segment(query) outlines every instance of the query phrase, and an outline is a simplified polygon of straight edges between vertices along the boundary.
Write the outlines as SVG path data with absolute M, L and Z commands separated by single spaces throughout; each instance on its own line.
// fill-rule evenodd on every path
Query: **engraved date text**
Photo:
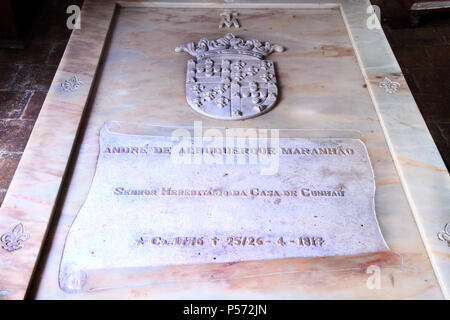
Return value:
M 136 242 L 141 245 L 149 244 L 154 246 L 158 246 L 162 247 L 167 246 L 194 247 L 208 246 L 221 246 L 225 247 L 229 246 L 236 247 L 255 247 L 267 245 L 274 245 L 282 247 L 295 245 L 299 247 L 322 247 L 326 241 L 322 237 L 314 236 L 299 236 L 295 238 L 291 237 L 283 237 L 283 236 L 267 238 L 255 236 L 242 236 L 214 237 L 172 237 L 166 238 L 158 236 L 148 237 L 144 236 L 140 236 Z

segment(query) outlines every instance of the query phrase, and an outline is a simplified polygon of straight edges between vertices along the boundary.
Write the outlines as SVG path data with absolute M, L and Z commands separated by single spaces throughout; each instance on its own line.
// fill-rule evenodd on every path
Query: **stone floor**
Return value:
M 48 4 L 41 14 L 42 18 L 35 29 L 35 34 L 26 50 L 0 48 L 0 205 L 4 197 L 26 144 L 70 35 L 70 31 L 66 27 L 66 6 L 73 4 L 81 5 L 82 0 L 47 0 Z M 431 14 L 424 17 L 419 28 L 409 28 L 408 17 L 394 0 L 372 0 L 373 4 L 380 5 L 383 28 L 401 67 L 412 92 L 446 164 L 450 169 L 450 13 Z

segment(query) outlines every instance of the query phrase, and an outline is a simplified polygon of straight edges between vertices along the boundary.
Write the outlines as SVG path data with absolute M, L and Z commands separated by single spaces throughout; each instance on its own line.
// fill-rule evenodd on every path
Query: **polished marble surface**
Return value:
M 249 38 L 262 35 L 273 42 L 286 44 L 286 53 L 272 55 L 277 64 L 281 98 L 279 104 L 269 113 L 251 120 L 229 123 L 203 118 L 186 106 L 184 91 L 186 58 L 174 54 L 173 49 L 177 44 L 204 36 L 217 37 L 223 32 L 216 27 L 219 9 L 181 9 L 176 9 L 152 8 L 124 8 L 119 12 L 94 101 L 56 233 L 37 293 L 37 298 L 63 297 L 77 298 L 60 291 L 55 281 L 64 242 L 69 228 L 86 197 L 93 176 L 98 153 L 98 133 L 105 121 L 117 119 L 148 124 L 189 126 L 196 120 L 202 120 L 205 125 L 220 126 L 281 128 L 286 129 L 357 131 L 366 144 L 374 167 L 377 184 L 376 201 L 377 211 L 382 231 L 393 253 L 402 256 L 391 265 L 383 261 L 382 271 L 392 269 L 397 282 L 383 285 L 384 291 L 369 290 L 366 285 L 366 268 L 356 268 L 362 257 L 349 258 L 350 270 L 334 272 L 329 261 L 324 260 L 316 265 L 319 271 L 309 276 L 320 282 L 317 291 L 325 291 L 328 281 L 334 282 L 338 272 L 352 279 L 354 288 L 332 290 L 323 297 L 378 297 L 382 295 L 403 298 L 440 296 L 440 291 L 429 263 L 386 143 L 382 130 L 339 9 L 275 9 L 268 11 L 261 9 L 239 9 L 242 26 L 238 34 Z M 131 291 L 123 289 L 121 295 L 131 297 L 138 292 L 148 297 L 183 296 L 192 290 L 204 298 L 211 289 L 217 297 L 228 297 L 232 294 L 250 297 L 274 297 L 305 298 L 314 296 L 299 281 L 287 286 L 280 286 L 279 277 L 288 281 L 312 261 L 298 259 L 287 271 L 281 262 L 251 262 L 258 272 L 244 273 L 250 284 L 239 284 L 237 290 L 226 289 L 250 264 L 243 261 L 220 280 L 198 284 L 195 280 L 201 273 L 213 279 L 230 267 L 226 265 L 207 265 L 189 268 L 191 274 L 184 274 L 182 267 L 163 268 L 156 272 L 151 269 L 138 271 L 143 283 L 154 281 L 154 275 L 160 273 L 162 283 L 157 286 L 148 285 Z M 102 290 L 85 295 L 93 298 L 111 296 L 115 291 Z M 417 281 L 415 290 L 402 291 L 400 282 Z M 116 270 L 122 277 L 134 274 L 132 270 Z M 171 281 L 182 282 L 183 291 Z M 269 264 L 276 269 L 276 275 L 271 275 Z M 264 278 L 265 288 L 255 285 Z M 353 279 L 354 267 L 359 275 Z M 291 34 L 288 29 L 297 30 Z
M 125 276 L 135 281 L 134 287 L 95 291 L 82 295 L 64 294 L 57 285 L 57 274 L 66 235 L 87 194 L 93 175 L 98 152 L 98 132 L 106 120 L 121 120 L 164 125 L 190 125 L 200 118 L 185 104 L 184 83 L 186 61 L 172 54 L 174 47 L 180 42 L 197 39 L 203 35 L 216 36 L 222 33 L 216 28 L 218 9 L 123 8 L 119 12 L 99 78 L 86 129 L 81 136 L 80 148 L 60 213 L 57 228 L 39 265 L 34 284 L 35 298 L 151 298 L 196 297 L 323 298 L 442 298 L 442 292 L 447 293 L 449 273 L 447 245 L 436 237 L 448 219 L 448 174 L 420 115 L 382 32 L 366 29 L 366 2 L 355 5 L 343 0 L 343 7 L 318 4 L 319 9 L 240 9 L 243 26 L 239 33 L 247 36 L 264 35 L 272 41 L 288 43 L 286 52 L 276 57 L 281 96 L 279 104 L 269 113 L 257 118 L 231 124 L 236 127 L 297 128 L 313 131 L 331 129 L 357 133 L 366 144 L 374 167 L 377 186 L 376 207 L 381 229 L 392 253 L 366 256 L 317 259 L 296 259 L 249 262 L 217 266 L 203 265 L 136 270 L 115 270 L 115 277 L 104 278 L 105 287 L 112 286 Z M 21 297 L 30 276 L 56 195 L 78 124 L 76 119 L 69 121 L 70 117 L 80 117 L 90 87 L 104 33 L 89 33 L 89 29 L 73 35 L 34 132 L 2 209 L 1 226 L 11 226 L 21 217 L 38 238 L 29 238 L 28 246 L 5 258 L 2 272 L 11 276 L 2 285 L 8 298 Z M 108 28 L 112 7 L 106 5 L 100 8 L 91 7 L 92 20 L 84 19 L 97 27 Z M 86 84 L 69 96 L 61 91 L 60 83 L 76 74 Z M 369 266 L 381 267 L 381 288 L 373 290 L 367 285 Z M 398 92 L 388 95 L 378 84 L 386 77 L 400 84 Z M 54 141 L 52 128 L 69 131 L 56 139 L 61 145 L 46 145 L 45 140 Z M 50 182 L 53 187 L 41 189 L 32 188 L 28 181 Z M 51 149 L 52 159 L 43 158 L 41 145 Z M 206 125 L 225 126 L 222 122 L 201 118 Z M 435 267 L 435 273 L 422 242 L 421 234 Z M 80 51 L 79 47 L 94 48 L 89 53 Z M 57 122 L 57 110 L 61 110 L 61 121 Z M 19 278 L 17 270 L 25 270 Z M 193 28 L 186 33 L 185 25 Z M 178 9 L 183 15 L 174 14 Z M 102 272 L 96 278 L 102 280 Z

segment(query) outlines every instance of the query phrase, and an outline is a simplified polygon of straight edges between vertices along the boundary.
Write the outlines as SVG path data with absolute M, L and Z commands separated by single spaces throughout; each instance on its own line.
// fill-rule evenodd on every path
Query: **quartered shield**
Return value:
M 280 52 L 284 49 L 279 46 L 254 40 L 244 41 L 230 33 L 222 38 L 215 40 L 208 40 L 204 38 L 196 45 L 192 42 L 176 48 L 177 52 L 185 51 L 197 58 L 188 61 L 186 79 L 186 96 L 188 104 L 195 110 L 203 115 L 222 120 L 238 120 L 253 117 L 266 112 L 274 106 L 277 99 L 278 92 L 274 62 L 263 58 L 274 51 Z

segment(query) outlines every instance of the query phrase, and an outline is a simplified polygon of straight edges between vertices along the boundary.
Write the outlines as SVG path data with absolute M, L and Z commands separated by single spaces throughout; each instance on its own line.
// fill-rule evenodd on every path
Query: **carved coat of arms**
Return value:
M 192 42 L 179 46 L 174 51 L 179 52 L 185 51 L 196 58 L 188 61 L 187 65 L 186 88 L 186 97 L 189 105 L 201 114 L 218 119 L 227 120 L 240 120 L 256 116 L 268 111 L 273 107 L 277 99 L 278 92 L 275 71 L 273 62 L 263 59 L 273 52 L 283 52 L 283 47 L 266 42 L 262 42 L 258 40 L 244 40 L 229 33 L 223 37 L 216 40 L 210 40 L 203 38 L 196 44 Z

